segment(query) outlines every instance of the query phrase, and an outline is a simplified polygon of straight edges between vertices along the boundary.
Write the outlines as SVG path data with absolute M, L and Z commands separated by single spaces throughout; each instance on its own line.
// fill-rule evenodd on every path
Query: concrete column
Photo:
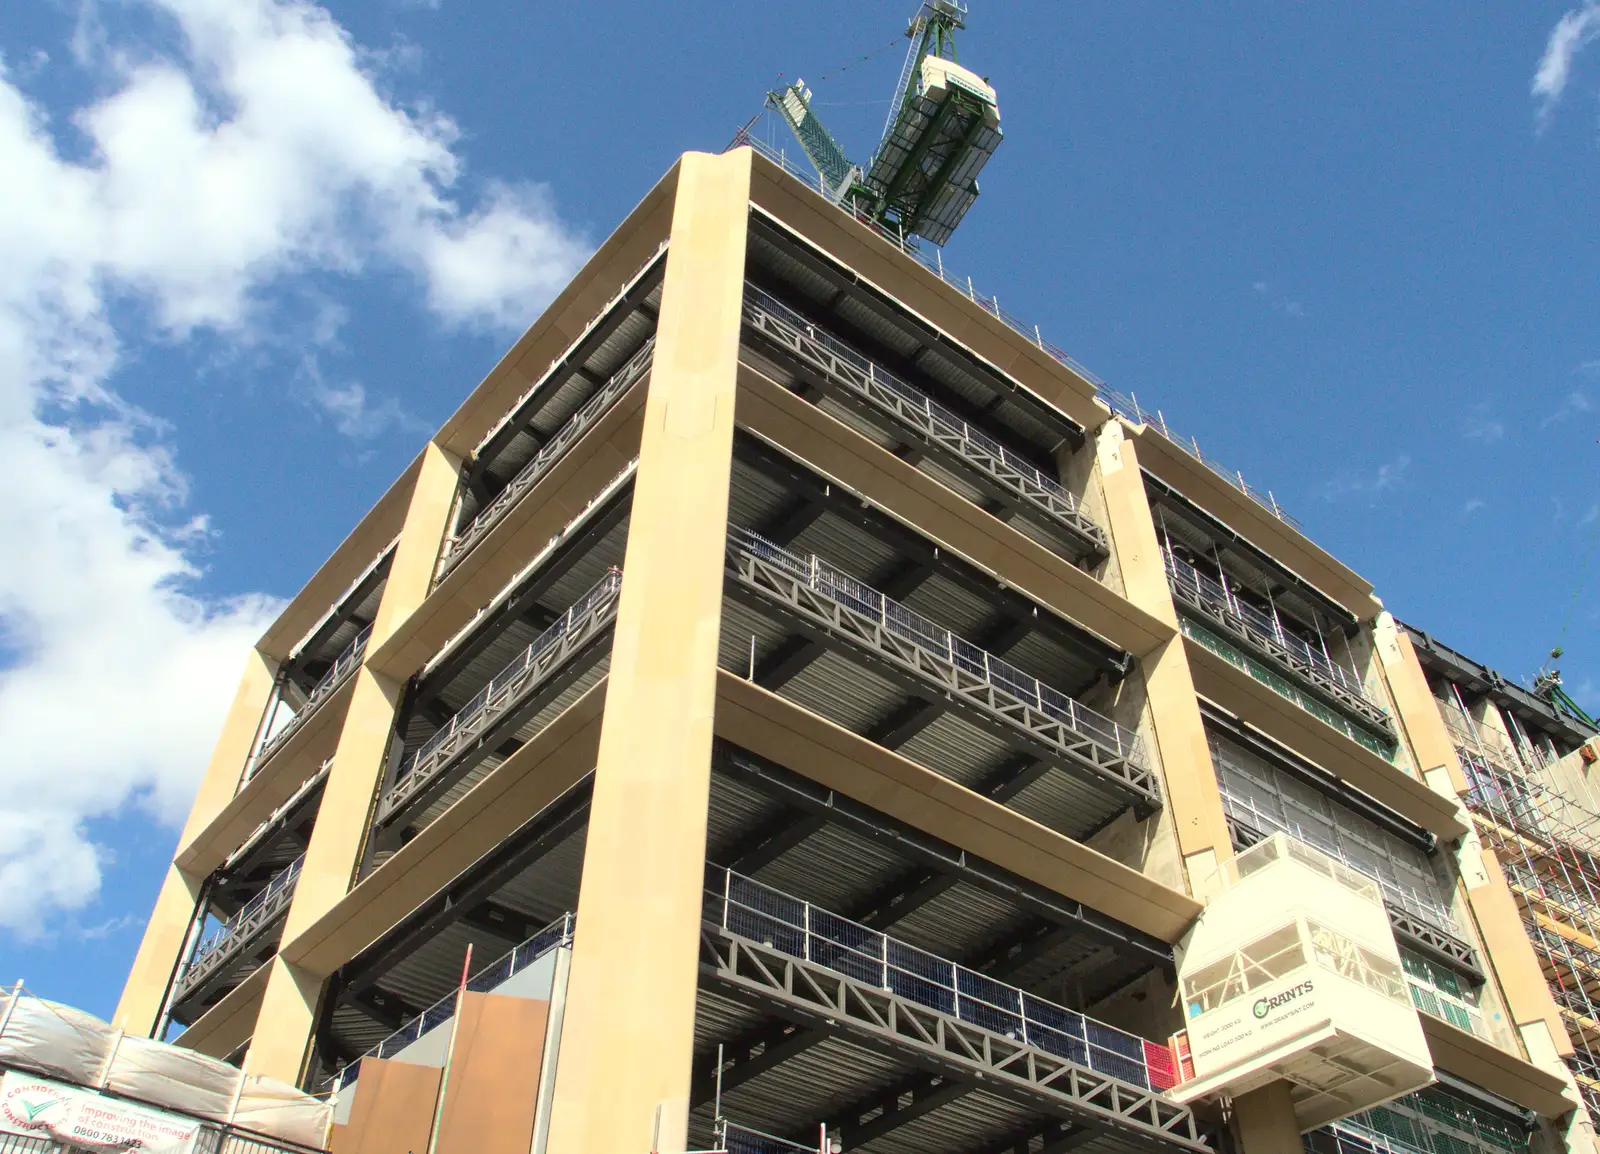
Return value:
M 681 162 L 654 363 L 648 395 L 588 831 L 571 974 L 556 1073 L 549 1148 L 567 1154 L 686 1149 L 698 949 L 750 175 L 750 152 L 740 150 L 719 156 L 686 154 Z
M 1219 864 L 1233 856 L 1223 808 L 1181 634 L 1141 657 L 1152 727 L 1163 770 L 1167 806 L 1171 812 L 1191 894 L 1201 899 Z M 1113 418 L 1096 433 L 1096 467 L 1104 495 L 1107 527 L 1126 599 L 1177 629 L 1178 618 L 1165 572 L 1161 546 L 1142 479 L 1134 442 L 1125 436 L 1121 423 Z
M 383 779 L 390 739 L 404 684 L 378 676 L 364 666 L 356 672 L 354 688 L 281 940 L 288 943 L 323 915 L 351 889 L 361 859 L 374 797 Z M 426 449 L 366 651 L 373 654 L 427 595 L 459 481 L 459 461 L 430 442 Z M 312 1039 L 324 975 L 304 973 L 275 957 L 245 1065 L 246 1072 L 298 1082 Z
M 155 1028 L 191 924 L 203 877 L 187 875 L 172 865 L 167 873 L 113 1019 L 113 1025 L 132 1034 L 151 1036 Z M 272 690 L 276 664 L 252 648 L 245 669 L 177 846 L 181 849 L 220 812 L 235 795 Z
M 1301 1134 L 1293 1109 L 1290 1083 L 1278 1080 L 1233 1100 L 1234 1123 L 1242 1154 L 1296 1154 L 1302 1149 Z

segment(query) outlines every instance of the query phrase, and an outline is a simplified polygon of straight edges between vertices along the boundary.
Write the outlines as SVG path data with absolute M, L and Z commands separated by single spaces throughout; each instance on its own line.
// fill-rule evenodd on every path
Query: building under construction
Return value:
M 934 51 L 961 7 L 939 0 L 874 161 L 855 167 L 813 118 L 803 82 L 772 98 L 818 172 L 742 133 L 726 153 L 684 155 L 435 435 L 254 647 L 112 1023 L 329 1099 L 332 1150 L 590 1154 L 865 1150 L 884 1154 L 1592 1152 L 1600 1088 L 1600 865 L 1589 780 L 1595 730 L 1560 694 L 1524 691 L 1390 616 L 1367 581 L 1309 540 L 1289 513 L 948 267 L 936 249 L 977 197 L 976 173 L 1001 139 L 992 88 Z

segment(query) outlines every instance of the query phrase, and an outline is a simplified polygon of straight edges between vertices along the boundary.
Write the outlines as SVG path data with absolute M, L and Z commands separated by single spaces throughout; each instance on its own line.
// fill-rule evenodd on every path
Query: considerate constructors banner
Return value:
M 149 1154 L 194 1154 L 203 1131 L 200 1122 L 138 1107 L 122 1101 L 14 1071 L 7 1071 L 0 1080 L 0 1133 L 48 1139 L 64 1145 L 106 1154 L 139 1151 Z

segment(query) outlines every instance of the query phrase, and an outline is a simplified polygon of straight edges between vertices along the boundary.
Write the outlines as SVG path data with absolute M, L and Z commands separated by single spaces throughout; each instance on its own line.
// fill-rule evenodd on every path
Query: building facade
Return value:
M 701 1150 L 735 1132 L 870 1151 L 1593 1150 L 1587 1102 L 1600 965 L 1581 800 L 1551 816 L 1586 780 L 1583 728 L 1390 617 L 1365 580 L 1310 541 L 1285 512 L 944 267 L 853 219 L 767 157 L 745 147 L 683 157 L 469 397 L 258 642 L 249 662 L 129 978 L 114 1024 L 181 1043 L 313 1090 L 350 1086 L 362 1059 L 419 1045 L 474 949 L 475 990 L 542 967 L 544 1057 L 536 1077 L 508 1083 L 538 1151 Z M 1298 916 L 1305 963 L 1354 982 L 1316 942 L 1343 941 L 1373 990 L 1416 1020 L 1432 1084 L 1383 1082 L 1382 1044 L 1333 1026 L 1313 1056 L 1286 1041 L 1223 1092 L 1192 1097 L 1188 1024 L 1202 1013 L 1186 945 L 1247 852 L 1287 836 L 1307 863 L 1368 890 L 1387 927 L 1368 952 Z M 1239 947 L 1216 1005 L 1277 979 Z

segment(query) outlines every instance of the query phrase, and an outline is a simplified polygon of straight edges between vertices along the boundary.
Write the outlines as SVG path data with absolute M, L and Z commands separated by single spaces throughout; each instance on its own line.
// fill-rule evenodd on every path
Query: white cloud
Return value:
M 116 15 L 176 30 L 179 48 L 163 55 L 146 46 L 158 37 L 119 34 L 86 17 L 71 48 L 102 97 L 54 118 L 22 92 L 23 72 L 0 70 L 0 557 L 0 791 L 0 925 L 22 934 L 48 933 L 50 919 L 93 900 L 107 855 L 86 824 L 137 806 L 170 823 L 183 815 L 247 649 L 277 607 L 271 596 L 205 597 L 196 581 L 208 526 L 187 510 L 188 486 L 158 424 L 117 397 L 114 377 L 124 351 L 151 336 L 180 342 L 197 328 L 245 341 L 272 315 L 272 291 L 305 271 L 357 274 L 376 265 L 408 270 L 435 313 L 450 325 L 524 324 L 570 274 L 585 251 L 538 187 L 493 186 L 475 205 L 462 199 L 455 126 L 441 114 L 405 109 L 382 92 L 372 64 L 324 10 L 304 0 L 135 0 Z M 312 398 L 352 436 L 404 417 L 397 407 L 345 382 Z M 155 332 L 116 326 L 131 314 L 151 317 Z
M 1266 299 L 1273 310 L 1283 315 L 1303 319 L 1307 314 L 1307 310 L 1302 302 L 1275 291 L 1270 283 L 1265 281 L 1254 281 L 1251 286 L 1256 294 Z
M 1365 476 L 1348 475 L 1325 482 L 1320 491 L 1325 500 L 1333 501 L 1352 496 L 1367 498 L 1374 501 L 1383 494 L 1403 486 L 1412 458 L 1407 454 L 1400 454 L 1395 459 L 1380 464 L 1373 474 Z
M 1506 431 L 1504 423 L 1491 415 L 1491 409 L 1488 403 L 1479 403 L 1469 406 L 1462 428 L 1462 436 L 1467 439 L 1479 441 L 1487 444 L 1497 442 L 1503 438 Z
M 1483 499 L 1474 497 L 1467 500 L 1463 505 L 1460 516 L 1463 521 L 1482 508 L 1486 507 L 1487 502 Z
M 1545 124 L 1564 93 L 1570 78 L 1573 64 L 1579 52 L 1600 36 L 1600 0 L 1586 0 L 1581 6 L 1565 13 L 1551 31 L 1531 85 L 1531 94 L 1540 101 L 1538 112 L 1541 124 Z

